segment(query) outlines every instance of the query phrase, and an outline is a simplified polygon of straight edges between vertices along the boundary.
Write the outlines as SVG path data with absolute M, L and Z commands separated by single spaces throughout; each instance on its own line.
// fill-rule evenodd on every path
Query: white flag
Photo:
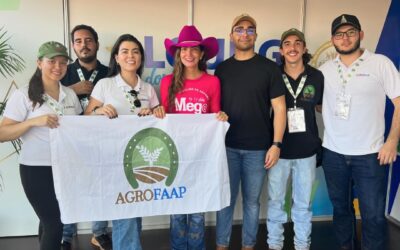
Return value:
M 52 163 L 55 189 L 60 208 L 63 223 L 110 220 L 157 215 L 186 214 L 210 211 L 217 211 L 229 205 L 230 198 L 229 178 L 224 139 L 229 123 L 217 121 L 215 114 L 201 115 L 175 115 L 169 114 L 163 120 L 152 117 L 121 116 L 113 120 L 103 116 L 61 116 L 59 128 L 50 130 Z

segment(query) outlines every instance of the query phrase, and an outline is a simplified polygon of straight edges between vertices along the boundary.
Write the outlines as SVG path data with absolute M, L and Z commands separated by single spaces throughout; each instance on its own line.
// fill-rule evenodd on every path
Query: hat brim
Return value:
M 214 57 L 218 54 L 218 50 L 219 48 L 217 39 L 214 37 L 209 37 L 204 39 L 200 42 L 198 41 L 187 41 L 179 43 L 176 43 L 170 39 L 165 39 L 164 44 L 167 52 L 170 56 L 174 57 L 177 48 L 184 47 L 191 47 L 200 46 L 203 48 L 205 61 L 206 60 L 208 60 Z
M 67 55 L 63 53 L 51 53 L 46 55 L 43 57 L 51 59 L 57 56 L 62 56 L 66 58 L 71 61 L 72 61 L 72 58 L 71 58 Z

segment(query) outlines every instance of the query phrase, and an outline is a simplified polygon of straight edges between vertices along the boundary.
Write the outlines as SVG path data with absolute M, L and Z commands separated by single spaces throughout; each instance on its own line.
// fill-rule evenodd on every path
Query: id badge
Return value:
M 342 93 L 338 93 L 336 97 L 336 104 L 335 117 L 336 117 L 340 119 L 347 120 L 349 116 L 350 106 L 351 99 L 351 95 Z
M 288 119 L 288 129 L 289 133 L 305 132 L 306 131 L 305 120 L 304 109 L 300 108 L 290 108 L 287 113 Z
M 89 103 L 89 99 L 86 97 L 85 97 L 81 99 L 80 102 L 83 110 L 86 110 L 86 106 L 87 107 Z

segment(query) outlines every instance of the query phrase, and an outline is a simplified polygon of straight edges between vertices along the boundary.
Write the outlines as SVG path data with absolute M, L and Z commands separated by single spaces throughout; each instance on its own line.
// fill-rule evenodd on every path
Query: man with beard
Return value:
M 94 86 L 98 81 L 106 76 L 108 72 L 108 68 L 102 64 L 97 60 L 97 52 L 99 48 L 98 36 L 96 31 L 91 26 L 83 25 L 77 25 L 71 32 L 72 46 L 77 57 L 74 63 L 69 65 L 65 77 L 61 80 L 62 84 L 73 89 L 81 102 L 84 111 L 88 103 L 88 99 L 92 91 Z
M 254 48 L 257 36 L 256 29 L 256 20 L 247 14 L 242 14 L 234 19 L 231 29 L 230 38 L 236 48 L 234 55 L 218 65 L 215 74 L 221 81 L 221 107 L 229 116 L 230 127 L 226 136 L 226 146 L 229 171 L 231 198 L 230 205 L 217 213 L 216 240 L 218 250 L 228 249 L 231 233 L 234 209 L 240 186 L 241 187 L 243 203 L 242 249 L 250 250 L 254 248 L 258 229 L 260 204 L 259 199 L 267 169 L 273 167 L 279 159 L 281 143 L 286 123 L 285 89 L 279 67 L 269 59 L 255 53 Z M 275 117 L 271 117 L 271 106 Z
M 88 103 L 88 99 L 93 89 L 93 87 L 98 81 L 106 76 L 108 72 L 108 68 L 102 64 L 97 60 L 97 52 L 99 48 L 98 35 L 96 31 L 91 26 L 83 25 L 77 25 L 71 32 L 72 46 L 77 57 L 76 61 L 68 66 L 66 76 L 60 81 L 64 86 L 68 86 L 74 90 L 80 101 L 84 111 Z M 92 230 L 94 235 L 91 240 L 91 244 L 103 250 L 111 249 L 112 243 L 111 239 L 107 234 L 108 221 L 104 221 L 92 222 Z M 62 249 L 65 250 L 71 249 L 72 236 L 77 232 L 76 224 L 65 224 L 63 232 Z
M 336 58 L 325 63 L 320 69 L 325 77 L 324 98 L 322 111 L 325 128 L 323 144 L 323 166 L 330 199 L 333 205 L 333 222 L 335 233 L 341 249 L 354 249 L 354 216 L 352 200 L 352 180 L 358 198 L 362 221 L 362 249 L 379 250 L 385 249 L 386 235 L 385 203 L 386 191 L 386 166 L 396 160 L 400 129 L 400 81 L 398 71 L 388 58 L 360 48 L 360 43 L 364 36 L 359 20 L 353 15 L 343 14 L 332 21 L 331 34 L 331 40 L 338 54 Z M 386 142 L 384 138 L 385 122 L 384 118 L 386 95 L 394 105 L 394 111 L 390 130 Z
M 286 189 L 289 177 L 291 176 L 292 196 L 291 218 L 294 224 L 294 243 L 295 249 L 309 249 L 311 244 L 312 213 L 311 208 L 311 196 L 316 170 L 316 155 L 321 146 L 315 114 L 316 109 L 320 111 L 322 100 L 324 78 L 320 71 L 308 65 L 311 56 L 308 52 L 304 35 L 301 31 L 293 28 L 284 32 L 281 37 L 280 48 L 282 63 L 281 67 L 282 75 L 286 88 L 286 104 L 288 121 L 283 140 L 280 158 L 278 162 L 268 173 L 268 195 L 267 228 L 268 234 L 267 241 L 269 249 L 279 250 L 283 249 L 284 239 L 284 229 L 283 224 L 287 222 L 287 214 L 285 210 L 285 203 Z

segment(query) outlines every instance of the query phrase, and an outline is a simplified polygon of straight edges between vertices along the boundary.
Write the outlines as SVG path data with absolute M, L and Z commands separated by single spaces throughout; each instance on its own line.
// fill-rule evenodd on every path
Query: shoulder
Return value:
M 216 66 L 216 71 L 218 71 L 225 68 L 226 67 L 227 67 L 233 63 L 234 61 L 234 59 L 232 55 L 231 57 L 230 57 L 222 62 L 218 64 L 217 68 Z
M 332 60 L 329 60 L 322 64 L 318 69 L 323 73 L 332 67 L 334 63 L 335 62 L 331 59 Z
M 98 67 L 101 71 L 108 71 L 109 68 L 103 64 L 99 62 Z
M 173 74 L 167 74 L 169 75 L 165 75 L 161 80 L 160 84 L 167 84 L 171 83 L 173 76 Z

